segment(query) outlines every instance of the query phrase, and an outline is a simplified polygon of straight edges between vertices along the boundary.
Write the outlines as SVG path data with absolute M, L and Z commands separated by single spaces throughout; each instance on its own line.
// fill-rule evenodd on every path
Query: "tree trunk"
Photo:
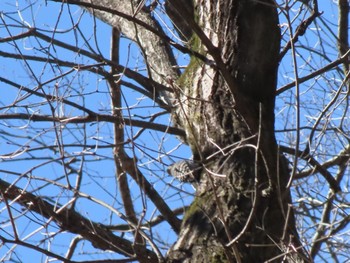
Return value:
M 308 262 L 307 257 L 302 249 L 295 227 L 295 222 L 291 204 L 290 191 L 287 187 L 290 175 L 287 163 L 279 153 L 274 134 L 274 105 L 280 43 L 277 8 L 273 0 L 250 1 L 246 0 L 195 0 L 194 10 L 197 24 L 201 27 L 205 35 L 199 33 L 186 10 L 181 12 L 194 32 L 191 43 L 194 50 L 206 56 L 214 62 L 203 61 L 193 54 L 190 64 L 181 78 L 173 86 L 177 98 L 178 106 L 175 115 L 177 125 L 186 131 L 186 141 L 191 147 L 195 159 L 204 165 L 194 202 L 185 214 L 178 240 L 169 252 L 167 258 L 168 262 Z M 175 1 L 170 1 L 175 9 L 182 7 Z

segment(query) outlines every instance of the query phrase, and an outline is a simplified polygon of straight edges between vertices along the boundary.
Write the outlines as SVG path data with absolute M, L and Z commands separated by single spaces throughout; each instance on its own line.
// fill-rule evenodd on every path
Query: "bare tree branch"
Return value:
M 349 51 L 349 44 L 348 35 L 349 21 L 348 23 L 349 17 L 349 4 L 347 0 L 340 0 L 338 1 L 339 9 L 339 14 L 338 41 L 338 47 L 340 56 L 344 56 L 345 53 Z M 346 75 L 349 70 L 349 57 L 348 60 L 343 63 L 345 73 Z
M 302 152 L 304 151 L 299 150 L 297 153 L 298 157 L 302 158 L 313 166 L 314 166 L 314 169 L 318 172 L 326 179 L 334 193 L 341 192 L 341 189 L 339 184 L 333 177 L 330 172 L 328 172 L 326 168 L 323 166 L 314 158 L 308 153 Z M 293 155 L 296 153 L 294 149 L 282 145 L 278 147 L 281 149 L 282 153 L 283 152 Z M 297 176 L 293 179 L 297 179 L 301 177 L 300 176 Z
M 128 118 L 121 118 L 117 116 L 114 116 L 102 114 L 97 114 L 95 113 L 91 115 L 87 116 L 63 117 L 56 117 L 45 115 L 32 114 L 20 113 L 12 113 L 14 114 L 8 113 L 10 114 L 0 114 L 0 119 L 7 120 L 11 119 L 24 120 L 28 120 L 36 122 L 55 122 L 63 124 L 76 123 L 82 123 L 99 122 L 101 121 L 113 123 L 118 122 L 123 122 L 127 125 L 145 128 L 163 132 L 165 132 L 179 136 L 185 136 L 184 131 L 178 128 L 168 126 L 160 124 L 137 120 L 133 120 Z
M 51 219 L 59 225 L 61 229 L 67 231 L 81 235 L 85 239 L 90 241 L 93 246 L 102 250 L 109 250 L 114 251 L 128 257 L 132 256 L 134 253 L 132 242 L 126 240 L 115 235 L 100 224 L 99 223 L 95 223 L 72 210 L 66 207 L 66 208 L 51 204 L 41 198 L 30 193 L 22 189 L 8 183 L 0 179 L 0 190 L 3 196 L 11 200 L 16 200 L 17 203 L 36 213 L 43 216 L 48 219 Z M 158 260 L 153 251 L 145 250 L 144 258 L 151 260 Z

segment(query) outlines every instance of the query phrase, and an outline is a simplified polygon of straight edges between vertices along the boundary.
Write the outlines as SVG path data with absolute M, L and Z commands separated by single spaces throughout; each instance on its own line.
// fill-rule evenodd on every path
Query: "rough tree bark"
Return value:
M 277 8 L 273 0 L 256 1 L 236 0 L 227 0 L 205 1 L 197 0 L 195 4 L 195 16 L 207 39 L 196 32 L 192 40 L 193 48 L 214 61 L 214 66 L 204 63 L 194 56 L 187 70 L 174 87 L 178 98 L 179 105 L 176 111 L 178 125 L 186 130 L 186 139 L 191 148 L 196 159 L 204 163 L 205 168 L 202 173 L 196 198 L 184 218 L 179 238 L 168 254 L 168 262 L 262 262 L 269 261 L 304 262 L 308 261 L 302 250 L 295 227 L 294 215 L 290 205 L 290 193 L 287 187 L 290 175 L 286 162 L 279 153 L 274 134 L 274 105 L 280 42 Z M 189 26 L 195 21 L 182 9 L 182 11 Z M 170 1 L 176 9 L 182 7 L 175 1 Z
M 274 105 L 280 43 L 277 8 L 274 0 L 196 0 L 192 3 L 188 0 L 167 0 L 165 7 L 184 40 L 188 40 L 187 47 L 192 51 L 192 59 L 185 72 L 180 77 L 180 72 L 172 67 L 175 63 L 168 40 L 160 27 L 145 8 L 138 9 L 138 1 L 110 1 L 70 0 L 66 2 L 85 6 L 93 14 L 120 30 L 127 37 L 138 43 L 147 62 L 149 78 L 167 88 L 163 90 L 154 90 L 154 98 L 163 99 L 172 109 L 174 124 L 185 130 L 186 136 L 185 141 L 190 145 L 195 159 L 204 165 L 195 200 L 184 216 L 178 240 L 167 254 L 166 262 L 308 262 L 308 257 L 304 252 L 296 231 L 288 185 L 290 174 L 285 160 L 279 153 L 274 134 Z M 151 34 L 144 24 L 154 29 Z M 121 12 L 127 16 L 120 17 Z

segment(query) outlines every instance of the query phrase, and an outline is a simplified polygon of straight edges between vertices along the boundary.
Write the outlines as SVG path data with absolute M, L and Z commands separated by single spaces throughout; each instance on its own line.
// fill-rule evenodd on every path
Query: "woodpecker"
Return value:
M 202 166 L 200 163 L 190 160 L 181 160 L 181 161 L 171 164 L 173 165 L 168 166 L 167 170 L 168 174 L 174 177 L 180 181 L 183 182 L 187 182 L 191 183 L 198 182 L 202 168 Z

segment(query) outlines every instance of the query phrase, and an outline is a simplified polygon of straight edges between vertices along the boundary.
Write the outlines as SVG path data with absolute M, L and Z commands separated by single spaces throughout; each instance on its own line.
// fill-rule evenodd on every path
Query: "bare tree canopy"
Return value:
M 0 262 L 306 262 L 350 262 L 349 173 L 350 146 L 349 97 L 349 4 L 347 0 L 329 1 L 306 0 L 110 0 L 5 0 L 0 15 L 0 110 Z

